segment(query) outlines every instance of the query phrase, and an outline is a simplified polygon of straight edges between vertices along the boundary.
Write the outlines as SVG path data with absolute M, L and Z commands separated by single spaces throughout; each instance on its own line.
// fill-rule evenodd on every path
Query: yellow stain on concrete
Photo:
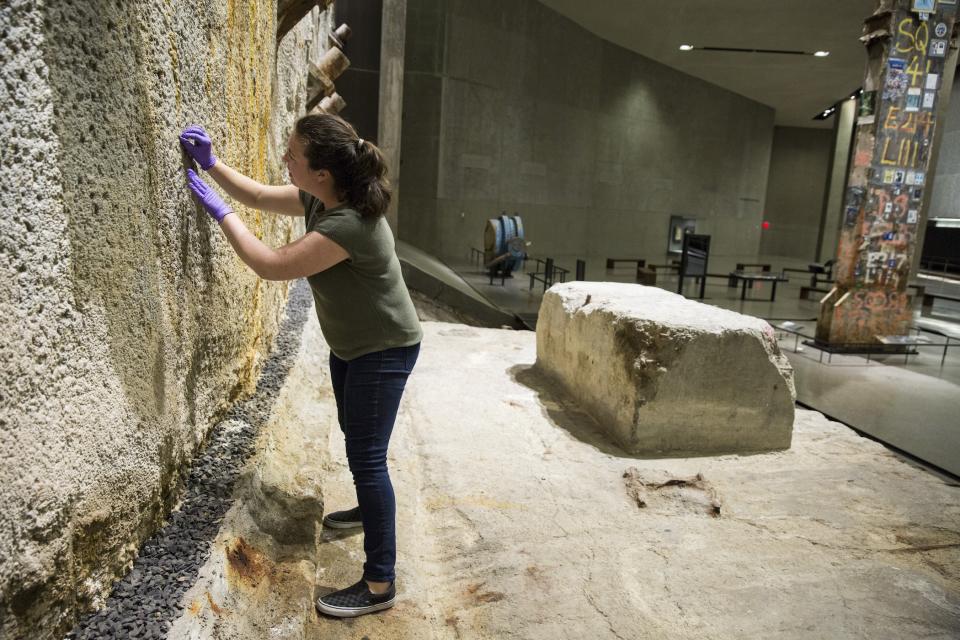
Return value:
M 262 183 L 268 183 L 267 151 L 272 99 L 272 84 L 275 49 L 275 3 L 264 0 L 226 0 L 226 29 L 221 42 L 225 45 L 226 123 L 225 160 L 244 174 Z M 259 279 L 254 280 L 247 326 L 248 338 L 240 373 L 243 389 L 252 391 L 255 384 L 257 359 L 264 341 L 264 319 L 258 314 L 264 302 L 266 285 Z M 271 245 L 277 227 L 267 228 L 265 217 L 260 211 L 236 204 L 234 210 L 257 237 Z M 208 71 L 207 92 L 212 93 Z M 210 46 L 212 50 L 218 45 L 211 40 Z

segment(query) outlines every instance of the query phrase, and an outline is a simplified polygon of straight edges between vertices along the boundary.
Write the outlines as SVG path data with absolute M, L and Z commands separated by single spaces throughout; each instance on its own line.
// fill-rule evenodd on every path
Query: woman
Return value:
M 318 610 L 338 617 L 351 617 L 392 607 L 395 599 L 395 498 L 386 463 L 387 448 L 405 383 L 418 357 L 422 331 L 412 302 L 403 280 L 391 230 L 383 215 L 391 199 L 384 160 L 376 146 L 359 138 L 351 125 L 334 115 L 311 115 L 298 120 L 284 156 L 292 185 L 265 186 L 233 170 L 213 155 L 210 138 L 200 126 L 188 127 L 179 138 L 186 152 L 233 198 L 247 206 L 290 216 L 305 215 L 305 236 L 276 250 L 265 246 L 219 196 L 193 170 L 188 170 L 188 187 L 218 224 L 241 259 L 261 277 L 272 281 L 307 277 L 312 289 L 321 329 L 330 347 L 330 370 L 340 426 L 345 435 L 346 451 L 357 494 L 358 507 L 325 516 L 324 525 L 340 528 L 363 526 L 365 558 L 362 579 L 352 586 L 317 599 Z

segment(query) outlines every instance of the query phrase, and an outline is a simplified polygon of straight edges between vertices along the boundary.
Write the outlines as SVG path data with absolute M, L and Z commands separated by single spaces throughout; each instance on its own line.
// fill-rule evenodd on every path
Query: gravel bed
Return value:
M 221 522 L 232 503 L 231 496 L 240 471 L 252 452 L 257 433 L 268 420 L 280 389 L 297 356 L 303 327 L 313 304 L 311 292 L 306 280 L 300 279 L 291 285 L 285 317 L 281 323 L 273 351 L 265 363 L 253 396 L 231 408 L 210 433 L 207 446 L 195 459 L 185 482 L 185 494 L 179 509 L 171 514 L 165 526 L 145 542 L 130 572 L 115 584 L 104 608 L 87 616 L 65 637 L 69 640 L 115 638 L 162 639 L 181 612 L 179 600 L 196 579 L 199 569 L 208 558 Z

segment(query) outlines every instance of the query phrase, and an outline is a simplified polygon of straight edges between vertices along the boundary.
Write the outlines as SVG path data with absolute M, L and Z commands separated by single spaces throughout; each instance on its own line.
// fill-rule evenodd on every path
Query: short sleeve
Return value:
M 331 239 L 346 250 L 350 257 L 354 261 L 358 258 L 358 254 L 362 254 L 366 245 L 367 238 L 361 223 L 357 216 L 348 210 L 331 210 L 328 214 L 315 216 L 307 230 L 317 232 Z

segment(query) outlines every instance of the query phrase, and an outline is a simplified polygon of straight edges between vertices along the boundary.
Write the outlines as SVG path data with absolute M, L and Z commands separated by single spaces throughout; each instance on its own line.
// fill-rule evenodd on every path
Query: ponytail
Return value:
M 295 128 L 297 134 L 305 144 L 304 152 L 311 170 L 328 170 L 332 176 L 336 187 L 346 201 L 365 218 L 375 218 L 384 214 L 391 200 L 391 187 L 386 177 L 387 167 L 382 152 L 372 143 L 359 138 L 354 128 L 339 116 L 328 114 L 307 115 L 297 121 Z
M 375 217 L 383 214 L 388 207 L 391 200 L 391 191 L 389 183 L 386 178 L 387 168 L 382 153 L 379 148 L 370 142 L 359 138 L 356 145 L 357 167 L 357 178 L 353 184 L 353 189 L 347 192 L 347 200 L 365 217 Z

